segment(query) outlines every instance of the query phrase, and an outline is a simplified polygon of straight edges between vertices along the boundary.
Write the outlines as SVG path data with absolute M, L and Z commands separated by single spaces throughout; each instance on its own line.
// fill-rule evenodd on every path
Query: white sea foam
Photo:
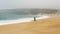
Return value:
M 2 20 L 0 21 L 0 25 L 4 25 L 13 24 L 25 22 L 31 22 L 29 21 L 33 20 L 33 18 L 19 18 L 21 19 L 13 20 Z M 37 19 L 45 19 L 50 17 L 48 16 L 43 16 L 36 18 Z

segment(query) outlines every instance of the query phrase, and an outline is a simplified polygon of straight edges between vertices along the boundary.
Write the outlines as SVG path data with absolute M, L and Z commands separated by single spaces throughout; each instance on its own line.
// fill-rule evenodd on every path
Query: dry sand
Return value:
M 60 34 L 60 16 L 56 16 L 58 17 L 54 17 L 42 20 L 38 20 L 34 22 L 33 21 L 28 23 L 29 22 L 17 24 L 10 25 L 0 26 L 0 34 Z

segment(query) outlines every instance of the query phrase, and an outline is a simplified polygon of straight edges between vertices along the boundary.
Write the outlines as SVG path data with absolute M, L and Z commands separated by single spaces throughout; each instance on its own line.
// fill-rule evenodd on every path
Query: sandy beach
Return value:
M 0 34 L 60 34 L 60 16 L 56 16 L 46 19 L 36 20 L 38 21 L 26 22 L 17 24 L 13 24 L 2 26 L 0 26 Z

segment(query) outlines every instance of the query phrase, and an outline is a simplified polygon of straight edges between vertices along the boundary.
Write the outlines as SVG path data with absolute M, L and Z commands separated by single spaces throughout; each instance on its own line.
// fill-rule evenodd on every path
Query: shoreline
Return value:
M 8 20 L 0 21 L 0 26 L 12 24 L 21 23 L 26 22 L 30 22 L 35 18 L 25 18 L 21 19 L 13 20 Z M 35 19 L 37 19 L 37 20 L 41 19 L 45 19 L 51 17 L 49 16 L 42 16 Z

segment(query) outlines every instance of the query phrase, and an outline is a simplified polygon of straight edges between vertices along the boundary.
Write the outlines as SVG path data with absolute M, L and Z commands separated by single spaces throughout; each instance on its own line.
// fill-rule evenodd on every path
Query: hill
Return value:
M 57 13 L 57 14 L 60 13 L 60 11 L 57 10 L 57 9 L 37 9 L 35 8 L 35 9 L 2 9 L 2 10 L 0 10 L 0 14 L 16 14 L 16 15 L 37 15 L 37 14 L 56 14 Z M 57 13 L 58 12 L 58 13 Z

